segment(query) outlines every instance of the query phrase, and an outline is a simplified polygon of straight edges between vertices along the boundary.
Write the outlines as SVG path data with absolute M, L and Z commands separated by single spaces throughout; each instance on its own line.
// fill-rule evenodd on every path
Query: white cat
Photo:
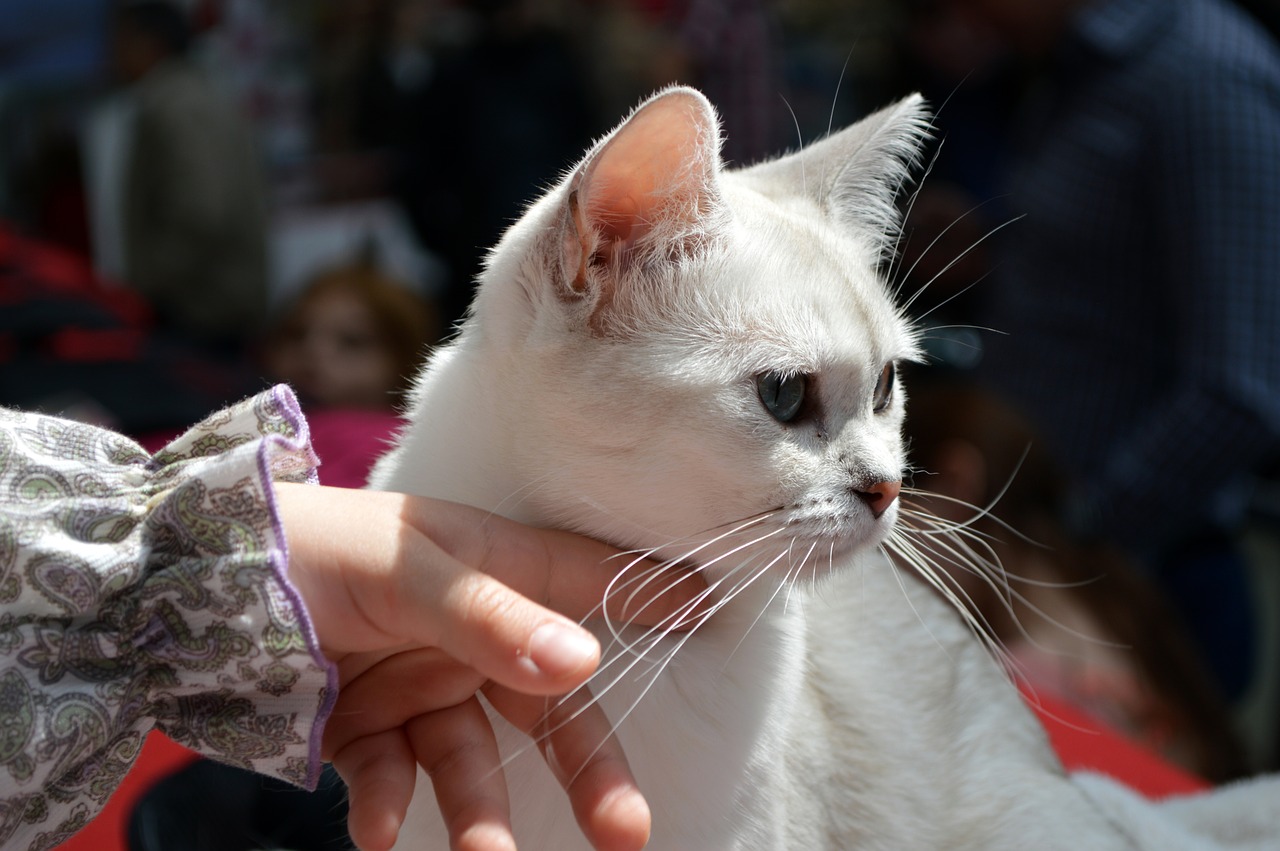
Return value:
M 592 685 L 617 731 L 653 816 L 652 849 L 961 849 L 1280 848 L 1280 787 L 1256 783 L 1193 802 L 1153 806 L 1100 777 L 1068 778 L 1034 719 L 982 644 L 941 598 L 883 556 L 881 545 L 910 549 L 899 520 L 904 400 L 894 365 L 917 355 L 913 329 L 894 306 L 876 269 L 895 232 L 892 199 L 927 127 L 921 99 L 911 97 L 795 154 L 737 172 L 721 169 L 717 115 L 699 92 L 677 87 L 644 103 L 513 226 L 490 256 L 472 311 L 456 340 L 435 355 L 421 377 L 408 428 L 375 470 L 371 486 L 467 502 L 526 522 L 569 529 L 705 570 L 718 610 L 692 633 L 623 629 L 621 645 L 598 623 L 607 658 Z M 526 738 L 499 721 L 518 844 L 526 850 L 587 848 L 561 789 Z M 397 848 L 448 847 L 425 775 Z

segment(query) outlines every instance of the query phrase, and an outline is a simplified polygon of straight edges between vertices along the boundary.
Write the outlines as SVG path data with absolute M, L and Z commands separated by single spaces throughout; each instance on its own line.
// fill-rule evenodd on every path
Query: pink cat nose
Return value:
M 877 482 L 856 488 L 855 493 L 868 507 L 875 518 L 879 518 L 899 496 L 901 489 L 901 482 L 896 480 Z

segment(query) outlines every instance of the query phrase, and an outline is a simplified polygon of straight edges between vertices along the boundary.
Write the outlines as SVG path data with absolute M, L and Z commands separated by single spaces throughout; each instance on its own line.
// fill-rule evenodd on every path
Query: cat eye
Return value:
M 757 376 L 756 381 L 758 396 L 766 409 L 779 423 L 789 423 L 799 414 L 805 398 L 807 380 L 804 374 L 786 374 L 776 371 L 771 371 Z
M 896 366 L 895 362 L 889 362 L 884 367 L 876 385 L 873 398 L 873 411 L 878 414 L 884 412 L 892 401 L 894 388 L 896 381 Z

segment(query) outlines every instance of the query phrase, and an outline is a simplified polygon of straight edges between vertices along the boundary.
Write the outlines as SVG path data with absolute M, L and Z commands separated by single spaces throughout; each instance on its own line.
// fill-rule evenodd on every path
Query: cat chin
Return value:
M 796 512 L 787 521 L 786 526 L 795 548 L 814 546 L 818 550 L 838 555 L 848 555 L 879 546 L 890 536 L 899 516 L 898 506 L 895 502 L 878 517 L 871 517 L 867 511 L 857 509 L 836 513 L 826 511 L 816 514 L 805 512 Z

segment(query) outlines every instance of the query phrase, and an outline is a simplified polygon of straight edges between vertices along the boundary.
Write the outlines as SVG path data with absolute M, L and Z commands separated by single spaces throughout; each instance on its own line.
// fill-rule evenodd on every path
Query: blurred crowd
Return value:
M 1052 548 L 1036 548 L 994 523 L 983 532 L 1019 584 L 984 588 L 958 570 L 955 580 L 1039 687 L 1057 690 L 1193 770 L 1219 780 L 1280 762 L 1280 300 L 1280 5 L 1273 0 L 520 0 L 15 0 L 0 32 L 0 404 L 60 411 L 138 434 L 176 428 L 271 381 L 289 380 L 313 409 L 396 410 L 415 365 L 463 314 L 486 249 L 530 201 L 647 92 L 676 81 L 700 86 L 723 113 L 727 159 L 743 165 L 797 145 L 911 90 L 923 90 L 938 111 L 927 176 L 902 197 L 905 229 L 892 274 L 922 327 L 932 362 L 913 375 L 915 489 L 982 508 Z
M 0 216 L 11 290 L 31 280 L 32 253 L 61 251 L 80 290 L 59 292 L 61 301 L 89 299 L 91 307 L 58 307 L 28 286 L 6 294 L 0 346 L 13 378 L 0 379 L 0 402 L 70 411 L 134 433 L 170 427 L 274 378 L 289 379 L 322 404 L 394 405 L 404 387 L 383 381 L 348 400 L 325 387 L 324 356 L 287 359 L 267 351 L 285 334 L 299 339 L 297 311 L 317 312 L 306 288 L 345 270 L 367 283 L 392 281 L 413 296 L 417 352 L 441 338 L 464 313 L 486 250 L 521 209 L 645 94 L 676 80 L 698 84 L 721 105 L 728 138 L 726 156 L 745 164 L 793 144 L 799 126 L 810 138 L 874 105 L 873 87 L 852 84 L 874 64 L 849 54 L 848 45 L 885 42 L 890 14 L 876 2 L 852 20 L 805 2 L 778 9 L 761 0 L 560 0 L 378 0 L 258 3 L 252 0 L 18 0 L 0 34 Z M 404 382 L 403 328 L 386 327 L 385 293 L 349 288 L 351 298 L 366 301 L 368 334 L 396 363 L 396 381 Z M 54 352 L 54 340 L 75 310 L 89 311 L 75 326 L 83 343 L 74 364 Z M 107 344 L 106 330 L 136 335 L 130 359 Z M 286 367 L 306 361 L 313 374 L 304 379 Z M 850 82 L 837 100 L 838 80 L 847 71 Z

